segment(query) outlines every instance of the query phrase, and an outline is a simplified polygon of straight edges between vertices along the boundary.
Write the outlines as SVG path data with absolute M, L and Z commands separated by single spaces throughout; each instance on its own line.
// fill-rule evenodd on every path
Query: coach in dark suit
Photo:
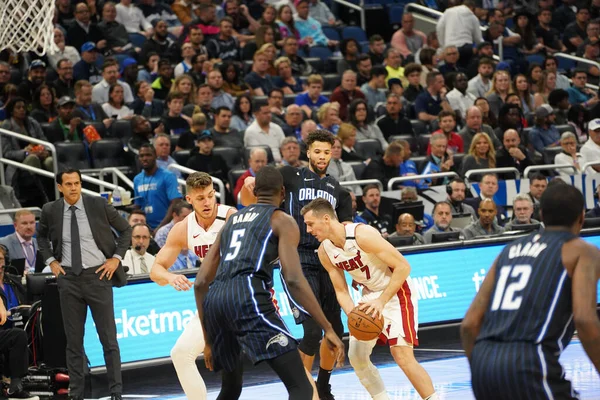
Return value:
M 120 261 L 131 243 L 131 227 L 104 198 L 81 195 L 81 173 L 77 170 L 70 169 L 57 174 L 58 189 L 63 194 L 64 198 L 45 204 L 43 208 L 37 235 L 40 252 L 56 277 L 59 290 L 63 321 L 67 340 L 66 359 L 70 377 L 70 395 L 72 399 L 83 399 L 84 387 L 84 350 L 83 345 L 84 325 L 89 305 L 104 352 L 108 380 L 112 399 L 121 399 L 122 386 L 120 352 L 117 341 L 113 302 L 113 285 L 120 286 L 116 279 L 125 275 Z M 117 231 L 119 235 L 116 244 L 111 228 Z

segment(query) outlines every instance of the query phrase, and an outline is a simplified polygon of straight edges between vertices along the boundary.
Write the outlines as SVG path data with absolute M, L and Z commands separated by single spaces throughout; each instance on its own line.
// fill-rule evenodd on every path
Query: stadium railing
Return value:
M 105 182 L 105 175 L 110 173 L 112 177 L 112 181 L 114 185 L 118 185 L 120 178 L 129 188 L 134 189 L 134 184 L 119 168 L 115 167 L 105 167 L 100 170 L 98 179 Z M 102 184 L 99 189 L 104 192 L 104 186 Z
M 366 179 L 364 180 L 358 180 L 339 182 L 340 186 L 348 186 L 363 185 L 374 184 L 378 185 L 381 191 L 384 191 L 384 188 L 382 182 L 377 179 Z
M 521 175 L 518 169 L 514 167 L 497 167 L 499 168 L 476 169 L 468 170 L 465 174 L 465 179 L 468 183 L 470 177 L 473 175 L 481 175 L 489 173 L 499 174 L 500 173 L 515 173 L 515 179 L 520 179 Z
M 211 176 L 213 183 L 216 183 L 219 189 L 219 193 L 216 194 L 221 202 L 225 202 L 226 197 L 225 186 L 222 180 L 218 178 Z M 183 166 L 176 164 L 172 164 L 168 166 L 168 170 L 178 170 L 186 174 L 191 174 L 197 172 L 196 170 Z M 186 184 L 184 179 L 178 179 L 178 183 L 184 190 Z
M 553 55 L 560 60 L 561 58 L 573 61 L 580 63 L 583 63 L 594 66 L 600 69 L 600 63 L 581 57 L 575 56 L 565 53 L 558 52 Z M 590 84 L 586 84 L 586 88 L 587 87 L 597 91 L 600 87 L 596 85 Z M 570 78 L 569 81 L 571 81 Z
M 22 208 L 16 208 L 6 209 L 0 210 L 0 215 L 9 214 L 14 214 L 18 211 L 22 210 L 26 210 L 30 211 L 34 213 L 36 217 L 40 217 L 41 215 L 42 209 L 38 207 L 24 207 Z
M 451 172 L 446 172 L 427 174 L 396 177 L 391 179 L 388 181 L 387 190 L 392 191 L 395 183 L 396 184 L 401 182 L 418 180 L 425 179 L 434 179 L 448 177 L 453 178 L 457 178 L 459 177 L 458 173 L 450 171 Z
M 584 172 L 588 167 L 597 166 L 595 165 L 600 165 L 600 160 L 596 161 L 592 161 L 584 163 L 582 167 L 581 168 L 582 173 L 586 173 Z
M 366 30 L 366 24 L 365 9 L 365 4 L 364 0 L 360 0 L 358 5 L 352 3 L 345 0 L 332 0 L 335 2 L 342 5 L 359 12 L 360 17 L 360 21 L 361 27 L 365 32 Z
M 548 170 L 555 171 L 561 169 L 571 168 L 576 173 L 578 172 L 576 168 L 572 165 L 568 164 L 550 164 L 546 165 L 535 165 L 527 167 L 524 171 L 523 175 L 526 179 L 532 171 L 541 171 Z

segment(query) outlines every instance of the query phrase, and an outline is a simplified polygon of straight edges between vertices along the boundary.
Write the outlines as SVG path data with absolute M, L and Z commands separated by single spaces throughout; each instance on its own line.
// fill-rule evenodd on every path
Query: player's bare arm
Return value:
M 279 239 L 279 253 L 282 270 L 285 280 L 290 291 L 293 296 L 307 311 L 317 323 L 325 332 L 324 336 L 330 349 L 335 352 L 338 365 L 343 365 L 345 354 L 344 346 L 325 316 L 302 271 L 299 256 L 297 249 L 299 244 L 300 234 L 298 226 L 294 219 L 290 216 L 280 211 L 273 212 L 271 223 L 274 233 Z
M 255 204 L 257 202 L 257 198 L 254 194 L 255 181 L 255 177 L 248 177 L 244 179 L 244 184 L 241 190 L 240 195 L 240 200 L 243 206 L 247 206 L 251 204 Z
M 485 313 L 488 308 L 494 287 L 495 281 L 495 274 L 497 259 L 496 259 L 487 274 L 479 290 L 467 312 L 461 324 L 461 329 L 460 327 L 462 345 L 468 359 L 470 359 L 476 338 L 479 334 Z
M 211 282 L 213 282 L 216 275 L 220 260 L 220 248 L 221 232 L 219 232 L 215 241 L 209 250 L 197 274 L 194 284 L 195 299 L 199 317 L 204 335 L 205 341 L 204 358 L 206 367 L 210 370 L 213 370 L 211 346 L 209 342 L 209 337 L 206 333 L 204 325 L 203 301 Z
M 407 260 L 386 240 L 381 235 L 375 228 L 367 225 L 360 225 L 356 227 L 355 239 L 359 246 L 365 251 L 374 255 L 388 266 L 393 271 L 390 283 L 378 298 L 362 304 L 359 308 L 369 314 L 371 314 L 376 318 L 382 315 L 383 308 L 398 292 L 406 280 L 410 273 L 411 268 Z
M 157 255 L 153 266 L 150 273 L 150 278 L 155 282 L 161 286 L 169 285 L 173 286 L 176 290 L 185 291 L 191 289 L 192 284 L 185 275 L 169 272 L 168 270 L 175 262 L 181 251 L 187 248 L 187 219 L 175 225 L 168 234 L 166 243 Z
M 596 313 L 597 284 L 600 277 L 600 251 L 590 244 L 582 241 L 575 246 L 580 247 L 576 252 L 570 251 L 578 255 L 578 259 L 574 267 L 572 274 L 572 288 L 573 318 L 578 334 L 580 340 L 588 356 L 598 372 L 600 372 L 600 321 Z
M 338 302 L 345 313 L 348 314 L 353 310 L 355 306 L 350 294 L 344 275 L 344 271 L 337 268 L 332 264 L 323 247 L 323 245 L 321 245 L 318 250 L 319 260 L 328 273 L 334 288 Z

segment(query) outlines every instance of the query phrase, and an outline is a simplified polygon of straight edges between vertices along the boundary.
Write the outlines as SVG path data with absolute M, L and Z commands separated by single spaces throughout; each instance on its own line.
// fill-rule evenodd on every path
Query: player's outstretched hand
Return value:
M 189 279 L 184 275 L 174 274 L 172 274 L 169 279 L 169 284 L 177 290 L 180 291 L 187 291 L 191 289 L 193 285 Z
M 344 365 L 345 357 L 345 347 L 343 343 L 337 334 L 331 329 L 325 332 L 324 338 L 326 341 L 328 348 L 336 354 L 337 367 L 340 367 Z
M 211 346 L 207 343 L 206 342 L 204 349 L 203 355 L 206 368 L 210 370 L 211 371 L 213 371 L 213 366 L 212 351 Z
M 370 315 L 374 318 L 379 318 L 384 314 L 382 314 L 385 303 L 379 298 L 359 304 L 358 309 L 362 311 Z
M 246 177 L 244 181 L 244 187 L 251 193 L 253 193 L 255 185 L 255 177 Z

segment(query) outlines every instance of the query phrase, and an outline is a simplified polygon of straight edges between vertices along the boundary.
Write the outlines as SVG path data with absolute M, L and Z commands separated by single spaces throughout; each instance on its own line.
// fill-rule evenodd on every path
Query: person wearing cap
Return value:
M 96 103 L 103 104 L 109 101 L 109 91 L 111 86 L 119 82 L 123 88 L 124 98 L 125 103 L 128 104 L 134 101 L 131 89 L 128 83 L 122 81 L 118 82 L 119 74 L 119 66 L 117 61 L 109 58 L 104 61 L 102 72 L 103 79 L 98 84 L 94 85 L 92 92 L 92 100 Z
M 300 39 L 304 40 L 308 37 L 312 38 L 314 44 L 324 46 L 334 46 L 338 44 L 338 41 L 328 39 L 323 32 L 321 23 L 309 16 L 309 0 L 295 0 L 294 3 L 297 13 L 294 19 L 296 28 L 300 34 Z
M 130 57 L 124 59 L 121 63 L 120 74 L 120 82 L 126 82 L 132 89 L 138 80 L 137 78 L 138 74 L 138 64 L 136 60 Z
M 190 151 L 190 157 L 187 162 L 186 166 L 197 171 L 208 173 L 210 175 L 218 178 L 225 182 L 228 182 L 229 167 L 221 155 L 213 153 L 214 143 L 212 133 L 208 130 L 203 130 L 197 137 L 196 147 Z
M 536 151 L 543 154 L 544 148 L 551 146 L 556 146 L 560 144 L 560 134 L 554 123 L 555 121 L 554 110 L 549 104 L 543 104 L 535 110 L 535 125 L 528 134 L 529 141 Z
M 554 164 L 565 164 L 572 165 L 575 169 L 564 168 L 558 170 L 560 176 L 569 177 L 567 176 L 576 175 L 582 173 L 581 168 L 585 162 L 582 155 L 577 152 L 577 136 L 572 132 L 563 132 L 560 138 L 560 145 L 562 149 L 561 153 L 555 155 L 554 160 Z
M 58 117 L 51 122 L 49 127 L 46 132 L 47 139 L 52 143 L 67 141 L 74 142 L 82 142 L 84 137 L 83 132 L 84 126 L 80 117 L 74 117 L 73 112 L 76 105 L 75 101 L 72 97 L 64 96 L 59 99 L 57 104 L 58 112 Z
M 67 29 L 66 44 L 74 47 L 77 49 L 81 49 L 83 45 L 91 41 L 100 51 L 104 51 L 107 45 L 106 40 L 102 32 L 95 23 L 91 21 L 90 7 L 84 2 L 77 4 L 75 8 L 75 21 Z
M 29 105 L 33 102 L 34 94 L 35 92 L 42 83 L 44 83 L 46 76 L 46 64 L 41 60 L 38 59 L 31 62 L 28 70 L 27 79 L 21 82 L 18 87 L 17 95 L 23 98 Z
M 600 119 L 596 118 L 588 122 L 589 138 L 587 142 L 581 147 L 580 152 L 584 159 L 584 163 L 600 161 Z M 600 164 L 598 165 L 590 166 L 585 170 L 585 174 L 592 174 L 600 171 Z
M 86 42 L 81 47 L 81 60 L 73 66 L 73 78 L 74 82 L 82 80 L 88 81 L 90 84 L 94 85 L 98 83 L 102 80 L 102 73 L 96 65 L 96 62 L 98 54 L 96 46 L 93 42 Z

